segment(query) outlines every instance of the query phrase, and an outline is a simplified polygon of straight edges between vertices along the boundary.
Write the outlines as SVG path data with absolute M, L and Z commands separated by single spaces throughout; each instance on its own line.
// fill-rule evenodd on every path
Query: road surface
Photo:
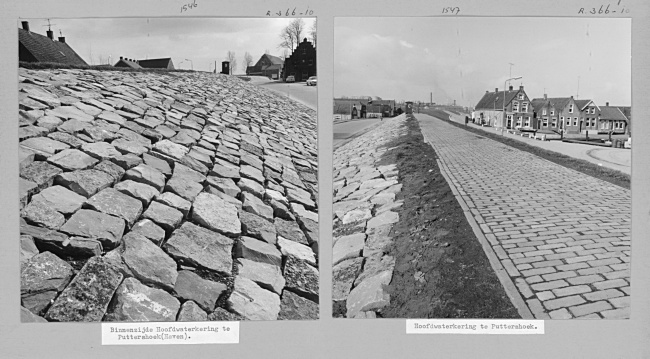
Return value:
M 416 114 L 424 137 L 437 153 L 440 167 L 488 256 L 510 297 L 515 305 L 527 307 L 537 319 L 601 318 L 622 319 L 630 317 L 630 247 L 631 191 L 542 159 L 536 156 L 475 134 L 428 115 Z
M 251 81 L 259 86 L 267 88 L 275 92 L 286 96 L 315 110 L 317 110 L 317 86 L 307 86 L 305 82 L 287 83 L 281 81 L 269 80 L 267 77 L 251 76 Z
M 631 174 L 631 150 L 572 143 L 557 141 L 542 141 L 520 136 L 514 134 L 504 133 L 504 136 L 521 141 L 534 146 L 566 155 L 571 157 L 588 161 L 597 165 L 620 171 L 629 175 Z M 439 111 L 434 117 L 449 119 L 455 122 L 464 123 L 464 115 L 457 115 Z M 500 133 L 500 131 L 496 131 L 494 127 L 483 127 L 470 123 L 467 125 L 487 132 Z

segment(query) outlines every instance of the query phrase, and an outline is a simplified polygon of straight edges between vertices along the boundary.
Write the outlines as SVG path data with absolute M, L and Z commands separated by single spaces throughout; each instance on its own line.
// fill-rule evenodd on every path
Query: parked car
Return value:
M 291 82 L 291 83 L 295 82 L 295 77 L 292 75 L 288 76 L 287 76 L 285 81 L 288 83 Z
M 317 84 L 317 77 L 315 76 L 311 76 L 313 77 L 309 77 L 306 83 L 309 86 L 316 86 Z

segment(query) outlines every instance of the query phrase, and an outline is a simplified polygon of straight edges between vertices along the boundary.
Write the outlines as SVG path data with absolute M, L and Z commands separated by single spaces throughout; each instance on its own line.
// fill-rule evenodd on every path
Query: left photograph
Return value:
M 18 100 L 21 320 L 27 322 L 318 320 L 319 284 L 316 29 L 316 18 L 161 18 L 53 19 L 18 19 Z

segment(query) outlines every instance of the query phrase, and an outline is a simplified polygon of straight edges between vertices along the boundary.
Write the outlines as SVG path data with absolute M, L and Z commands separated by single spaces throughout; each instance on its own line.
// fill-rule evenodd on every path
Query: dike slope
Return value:
M 318 318 L 318 241 L 316 111 L 234 77 L 208 73 L 176 72 L 162 73 L 56 69 L 32 70 L 20 68 L 19 73 L 19 138 L 21 234 L 21 316 L 23 321 L 179 321 L 307 319 Z

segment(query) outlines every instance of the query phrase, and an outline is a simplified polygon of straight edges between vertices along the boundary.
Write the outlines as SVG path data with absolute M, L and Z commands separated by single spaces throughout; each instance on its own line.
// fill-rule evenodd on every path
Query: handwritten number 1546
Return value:
M 195 0 L 191 3 L 185 4 L 181 6 L 181 13 L 189 10 L 194 8 L 198 6 L 199 5 L 195 2 L 197 1 Z

